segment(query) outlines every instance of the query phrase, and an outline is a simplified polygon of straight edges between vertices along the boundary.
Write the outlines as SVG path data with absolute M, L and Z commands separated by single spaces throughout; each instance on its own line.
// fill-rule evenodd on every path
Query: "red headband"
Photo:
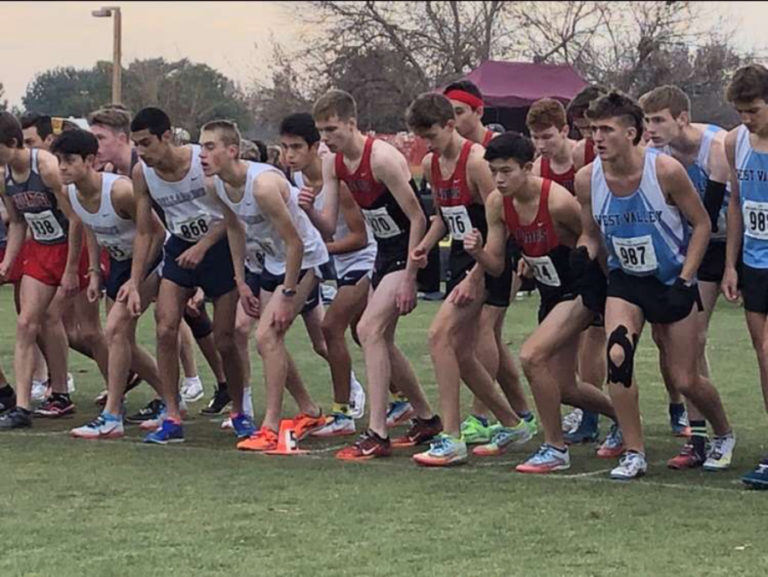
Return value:
M 455 89 L 447 92 L 445 95 L 448 99 L 458 101 L 469 105 L 471 108 L 476 109 L 484 105 L 482 98 L 480 98 L 463 90 Z

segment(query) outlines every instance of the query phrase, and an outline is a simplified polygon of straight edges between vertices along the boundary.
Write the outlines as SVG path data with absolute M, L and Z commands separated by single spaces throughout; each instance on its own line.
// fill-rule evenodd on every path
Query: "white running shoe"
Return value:
M 33 380 L 32 385 L 31 393 L 31 397 L 33 401 L 40 401 L 44 400 L 47 396 L 47 381 L 43 381 Z
M 204 394 L 203 386 L 199 376 L 189 378 L 185 376 L 181 388 L 181 393 L 183 400 L 189 403 L 195 402 L 203 398 Z
M 730 466 L 732 461 L 735 444 L 735 437 L 732 432 L 726 435 L 719 437 L 713 437 L 710 449 L 707 455 L 707 458 L 703 465 L 704 470 L 713 472 L 727 470 Z
M 622 457 L 618 466 L 611 471 L 610 478 L 617 480 L 631 480 L 643 476 L 647 470 L 647 462 L 644 454 L 636 452 L 626 452 Z
M 231 417 L 227 417 L 226 419 L 222 421 L 220 425 L 220 429 L 225 430 L 232 430 L 233 428 Z
M 101 414 L 92 421 L 80 427 L 71 430 L 70 435 L 77 438 L 92 439 L 112 439 L 124 437 L 124 428 L 122 419 Z
M 356 377 L 353 371 L 350 377 L 350 400 L 349 398 L 350 416 L 354 419 L 359 419 L 364 416 L 366 397 L 365 391 L 363 387 Z
M 329 437 L 355 435 L 356 431 L 354 420 L 349 416 L 338 413 L 333 413 L 324 426 L 310 433 L 311 436 L 318 437 Z
M 583 411 L 578 408 L 574 408 L 571 412 L 566 415 L 562 420 L 562 430 L 564 434 L 572 433 L 576 431 L 580 425 L 583 415 Z
M 75 382 L 72 374 L 71 373 L 67 373 L 67 389 L 69 394 L 74 393 L 76 390 Z

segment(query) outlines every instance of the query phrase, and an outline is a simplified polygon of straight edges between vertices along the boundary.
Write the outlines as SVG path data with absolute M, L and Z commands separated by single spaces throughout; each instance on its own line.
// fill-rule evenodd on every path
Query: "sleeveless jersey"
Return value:
M 569 262 L 571 248 L 561 243 L 550 214 L 548 203 L 552 181 L 543 178 L 538 208 L 535 218 L 528 224 L 522 224 L 511 197 L 503 197 L 505 223 L 511 235 L 521 249 L 523 257 L 533 270 L 538 289 L 543 299 L 571 292 L 573 280 Z
M 337 276 L 341 279 L 347 271 L 361 269 L 371 269 L 377 253 L 376 241 L 372 230 L 366 220 L 367 245 L 357 250 L 345 253 L 339 253 L 332 255 Z M 337 242 L 346 237 L 350 232 L 345 218 L 340 209 L 333 238 Z M 315 197 L 314 208 L 319 211 L 323 210 L 325 198 L 325 191 L 323 187 Z M 305 185 L 302 172 L 293 172 L 292 176 L 298 189 Z
M 136 226 L 134 221 L 122 217 L 115 210 L 112 202 L 111 193 L 114 182 L 123 177 L 112 173 L 102 173 L 102 185 L 100 199 L 100 205 L 96 213 L 89 212 L 79 200 L 75 185 L 71 184 L 67 187 L 69 198 L 74 211 L 86 226 L 93 231 L 99 245 L 106 249 L 112 259 L 118 261 L 131 260 L 133 253 L 133 243 L 136 232 Z
M 768 269 L 768 153 L 755 150 L 752 146 L 749 138 L 750 134 L 746 127 L 742 125 L 738 127 L 735 155 L 736 175 L 738 179 L 741 209 L 743 218 L 743 262 L 750 267 L 761 269 Z
M 576 172 L 573 165 L 564 173 L 558 173 L 554 172 L 549 159 L 542 156 L 540 166 L 540 176 L 545 179 L 553 181 L 561 185 L 574 195 L 575 193 L 575 174 Z
M 170 233 L 189 243 L 195 243 L 205 236 L 211 226 L 222 219 L 222 214 L 214 199 L 210 198 L 205 191 L 203 170 L 199 158 L 200 146 L 191 144 L 192 151 L 190 169 L 181 180 L 174 182 L 167 181 L 158 176 L 154 169 L 142 162 L 141 165 L 150 195 L 164 212 L 166 225 Z
M 497 134 L 497 133 L 487 128 L 482 141 L 480 144 L 484 147 L 487 147 L 490 142 Z
M 374 141 L 373 137 L 366 137 L 363 153 L 359 166 L 354 173 L 350 173 L 343 161 L 342 153 L 335 153 L 335 170 L 338 179 L 346 184 L 355 200 L 361 208 L 363 214 L 374 234 L 380 250 L 394 249 L 401 250 L 408 245 L 410 226 L 410 221 L 400 207 L 396 199 L 384 184 L 375 180 L 371 167 L 371 152 Z M 417 191 L 411 180 L 411 186 L 415 196 Z
M 470 266 L 474 263 L 474 259 L 464 250 L 463 243 L 464 235 L 474 228 L 480 229 L 484 239 L 487 233 L 487 228 L 484 205 L 474 199 L 467 180 L 467 162 L 473 145 L 471 141 L 465 140 L 462 147 L 453 172 L 448 178 L 443 178 L 439 167 L 439 156 L 436 152 L 432 154 L 430 175 L 432 188 L 434 192 L 437 204 L 452 238 L 450 258 L 453 261 L 465 261 Z
M 255 181 L 259 175 L 269 171 L 285 175 L 272 165 L 261 163 L 249 162 L 243 197 L 239 202 L 232 201 L 227 194 L 224 183 L 218 176 L 214 177 L 217 194 L 221 199 L 245 225 L 246 233 L 246 247 L 249 257 L 255 258 L 258 253 L 263 254 L 265 268 L 275 275 L 285 274 L 285 243 L 269 219 L 263 213 L 254 196 Z M 298 205 L 298 189 L 291 186 L 287 205 L 291 218 L 304 245 L 304 251 L 301 268 L 306 269 L 318 266 L 328 261 L 328 253 L 320 233 L 311 223 L 308 216 Z
M 5 166 L 5 193 L 11 200 L 15 208 L 25 219 L 34 240 L 41 244 L 50 245 L 61 244 L 67 242 L 68 228 L 68 220 L 59 207 L 55 194 L 43 181 L 38 169 L 38 150 L 33 148 L 30 152 L 31 156 L 29 177 L 23 182 L 16 182 L 12 176 L 10 166 Z
M 591 138 L 587 138 L 585 144 L 585 160 L 584 165 L 591 163 L 596 157 L 593 140 Z
M 596 158 L 593 163 L 591 182 L 591 200 L 593 216 L 603 235 L 608 253 L 608 266 L 610 270 L 620 269 L 627 274 L 635 276 L 654 276 L 664 284 L 671 285 L 680 274 L 687 250 L 690 234 L 690 227 L 678 208 L 668 205 L 657 178 L 656 165 L 659 155 L 646 152 L 644 156 L 644 167 L 639 188 L 630 195 L 623 197 L 615 196 L 608 187 L 600 158 Z
M 703 202 L 710 172 L 709 165 L 709 161 L 712 143 L 716 135 L 724 130 L 718 126 L 709 124 L 704 130 L 697 157 L 693 164 L 687 167 L 686 170 L 698 193 Z M 725 242 L 726 238 L 726 221 L 727 209 L 730 196 L 730 186 L 727 186 L 723 202 L 718 218 L 718 231 L 712 234 L 711 241 Z

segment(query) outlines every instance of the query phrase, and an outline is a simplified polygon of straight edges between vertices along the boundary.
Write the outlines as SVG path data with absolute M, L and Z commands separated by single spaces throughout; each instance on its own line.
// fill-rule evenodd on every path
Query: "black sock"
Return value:
M 0 397 L 9 397 L 14 395 L 15 393 L 13 388 L 8 384 L 7 384 L 1 388 L 0 389 Z
M 706 458 L 706 447 L 708 439 L 707 433 L 706 420 L 690 420 L 691 436 L 690 441 L 696 455 L 701 458 Z
M 226 381 L 222 382 L 219 382 L 217 385 L 217 391 L 222 392 L 220 391 L 227 392 L 228 394 L 228 389 Z

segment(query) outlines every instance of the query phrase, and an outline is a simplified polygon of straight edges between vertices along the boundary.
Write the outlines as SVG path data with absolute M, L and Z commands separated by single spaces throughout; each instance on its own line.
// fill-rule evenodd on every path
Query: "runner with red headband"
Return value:
M 539 430 L 535 418 L 530 411 L 522 389 L 520 374 L 510 350 L 503 341 L 502 332 L 506 311 L 511 301 L 510 294 L 516 294 L 520 286 L 515 277 L 516 264 L 520 256 L 519 249 L 511 239 L 507 247 L 507 268 L 497 282 L 507 283 L 506 298 L 486 301 L 481 313 L 481 326 L 493 328 L 493 341 L 486 341 L 481 334 L 478 353 L 484 366 L 491 367 L 497 366 L 496 378 L 513 409 L 528 425 L 533 435 Z M 455 126 L 458 133 L 467 140 L 486 146 L 496 134 L 483 125 L 482 121 L 484 110 L 482 94 L 475 84 L 466 79 L 449 84 L 444 90 L 444 94 L 452 103 L 456 120 Z M 493 430 L 488 421 L 490 414 L 486 407 L 475 398 L 471 414 L 461 425 L 462 434 L 467 444 L 483 444 L 492 441 Z

